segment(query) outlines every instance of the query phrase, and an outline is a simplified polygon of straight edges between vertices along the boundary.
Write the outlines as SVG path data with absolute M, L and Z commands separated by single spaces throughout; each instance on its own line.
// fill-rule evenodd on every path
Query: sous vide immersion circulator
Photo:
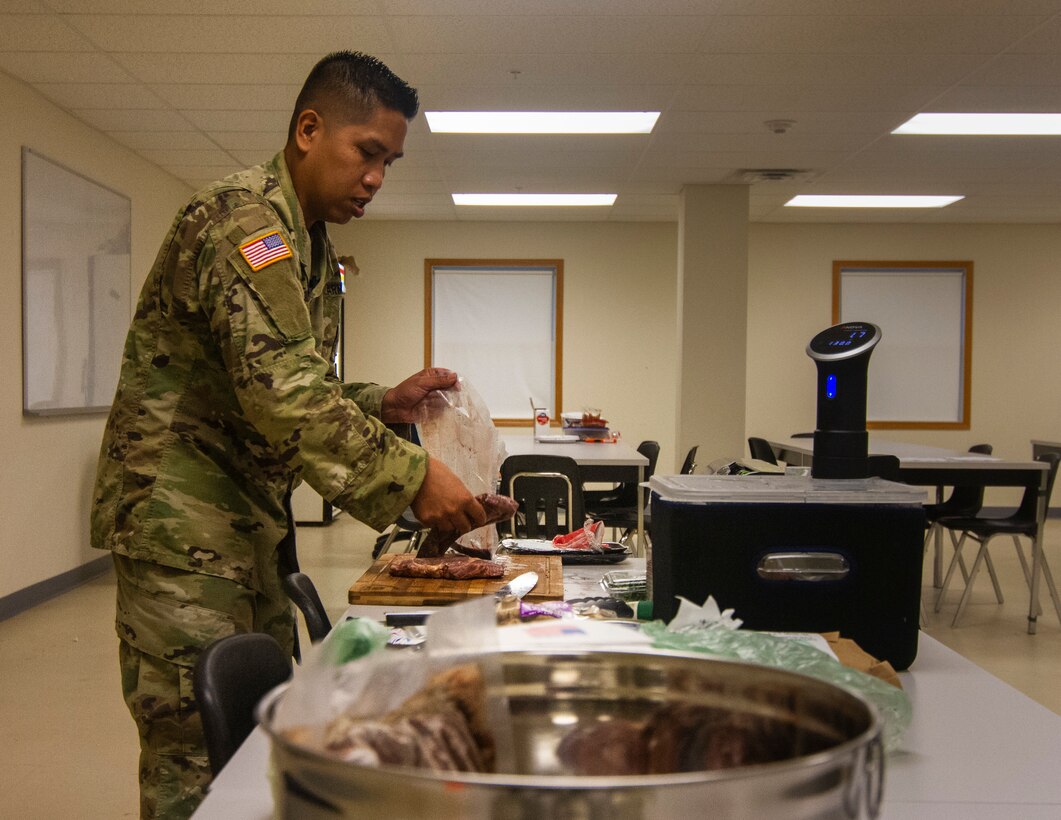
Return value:
M 867 476 L 868 434 L 866 429 L 867 407 L 867 374 L 870 355 L 882 336 L 880 327 L 864 322 L 845 322 L 821 331 L 808 344 L 806 351 L 817 367 L 817 417 L 811 475 L 817 478 L 863 478 Z

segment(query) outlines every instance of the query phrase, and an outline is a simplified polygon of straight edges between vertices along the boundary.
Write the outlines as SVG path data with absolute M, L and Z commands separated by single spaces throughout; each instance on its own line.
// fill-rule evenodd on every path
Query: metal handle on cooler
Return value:
M 850 564 L 846 557 L 838 553 L 821 551 L 811 552 L 789 552 L 766 553 L 760 560 L 756 570 L 759 577 L 769 581 L 790 581 L 817 582 L 842 580 L 850 573 Z

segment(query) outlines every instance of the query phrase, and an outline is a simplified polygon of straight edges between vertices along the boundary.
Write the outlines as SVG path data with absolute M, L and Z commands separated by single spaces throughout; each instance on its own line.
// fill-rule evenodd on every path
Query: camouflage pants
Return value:
M 192 689 L 192 673 L 200 651 L 212 641 L 230 634 L 255 631 L 272 635 L 287 651 L 292 649 L 294 620 L 290 602 L 281 589 L 275 570 L 267 573 L 272 587 L 265 595 L 227 579 L 175 569 L 114 554 L 118 582 L 116 627 L 120 639 L 119 654 L 124 697 L 139 731 L 141 751 L 139 771 L 142 818 L 187 819 L 202 800 L 211 777 L 200 718 Z

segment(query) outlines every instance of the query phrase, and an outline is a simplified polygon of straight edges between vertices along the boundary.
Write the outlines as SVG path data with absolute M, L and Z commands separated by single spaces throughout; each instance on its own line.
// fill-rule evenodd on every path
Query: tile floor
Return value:
M 0 624 L 0 653 L 3 682 L 0 688 L 0 816 L 30 820 L 118 818 L 137 816 L 137 738 L 120 694 L 113 627 L 113 578 L 109 573 Z M 1047 600 L 1037 636 L 1026 635 L 1027 591 L 1011 543 L 1000 538 L 992 548 L 1006 598 L 1005 604 L 997 606 L 986 574 L 978 578 L 972 601 L 957 629 L 949 626 L 960 592 L 952 592 L 938 616 L 932 612 L 933 589 L 926 587 L 927 632 L 1050 709 L 1061 715 L 1061 627 Z M 374 533 L 346 516 L 339 516 L 330 527 L 299 529 L 299 549 L 303 568 L 314 580 L 333 619 L 345 610 L 346 589 L 369 563 Z M 1047 554 L 1061 573 L 1061 524 L 1047 527 Z

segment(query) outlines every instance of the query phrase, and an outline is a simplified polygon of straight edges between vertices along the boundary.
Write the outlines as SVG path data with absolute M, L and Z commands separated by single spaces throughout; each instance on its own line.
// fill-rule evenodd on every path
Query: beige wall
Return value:
M 676 302 L 677 224 L 377 222 L 368 221 L 331 229 L 338 251 L 355 256 L 362 273 L 347 284 L 346 378 L 393 383 L 423 366 L 424 326 L 423 275 L 424 258 L 559 258 L 564 260 L 564 312 L 563 391 L 565 410 L 577 411 L 586 406 L 598 407 L 627 443 L 653 438 L 662 444 L 661 465 L 669 466 L 674 459 L 676 356 L 675 306 Z
M 88 548 L 88 508 L 94 467 L 104 421 L 100 415 L 41 418 L 23 417 L 21 390 L 21 149 L 24 145 L 132 199 L 132 283 L 135 295 L 179 204 L 189 191 L 184 185 L 61 111 L 19 82 L 0 73 L 0 99 L 4 100 L 5 115 L 0 118 L 0 246 L 0 279 L 7 297 L 0 306 L 0 343 L 7 354 L 0 358 L 0 436 L 5 445 L 0 482 L 0 597 L 74 568 L 102 555 Z
M 970 260 L 974 261 L 971 428 L 964 431 L 874 431 L 871 435 L 963 450 L 979 441 L 992 443 L 998 456 L 1030 458 L 1030 438 L 1061 439 L 1061 380 L 1058 368 L 1058 317 L 1061 306 L 1061 233 L 1056 225 L 799 225 L 753 224 L 751 233 L 749 299 L 749 358 L 747 427 L 749 435 L 785 435 L 801 430 L 813 430 L 815 419 L 815 368 L 804 352 L 805 343 L 819 330 L 831 325 L 832 261 L 838 259 L 925 260 Z M 1013 498 L 1012 491 L 995 491 L 986 498 L 989 505 Z

